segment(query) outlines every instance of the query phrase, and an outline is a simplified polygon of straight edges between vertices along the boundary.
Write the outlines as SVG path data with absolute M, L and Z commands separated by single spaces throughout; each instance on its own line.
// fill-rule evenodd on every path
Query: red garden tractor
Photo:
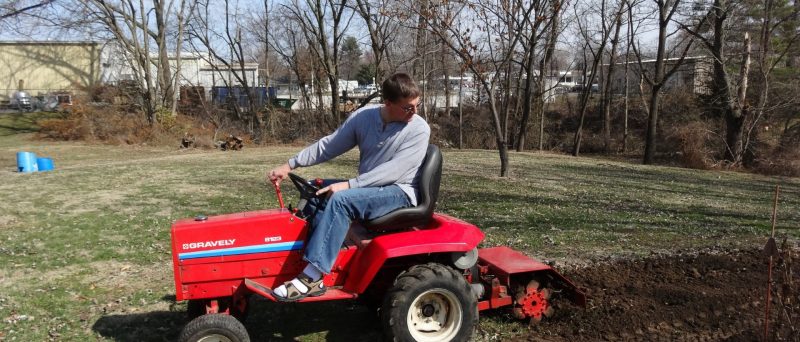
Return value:
M 384 332 L 389 341 L 464 341 L 469 339 L 477 322 L 479 311 L 504 307 L 510 308 L 516 318 L 537 321 L 553 312 L 551 301 L 557 295 L 568 299 L 581 306 L 585 305 L 586 295 L 566 278 L 549 266 L 507 247 L 477 248 L 484 235 L 476 226 L 452 217 L 434 212 L 441 174 L 442 158 L 438 147 L 430 144 L 421 171 L 419 204 L 415 207 L 400 209 L 372 221 L 353 223 L 330 274 L 324 275 L 324 283 L 329 289 L 321 296 L 303 298 L 300 302 L 360 299 L 377 304 Z M 210 217 L 201 216 L 175 222 L 172 227 L 172 252 L 177 301 L 187 300 L 188 314 L 191 320 L 180 334 L 180 341 L 249 341 L 248 333 L 240 321 L 247 313 L 249 296 L 256 295 L 275 301 L 271 289 L 299 274 L 305 266 L 302 256 L 309 226 L 302 209 L 315 194 L 317 186 L 291 173 L 290 178 L 301 194 L 297 208 L 285 208 L 279 186 L 276 190 L 281 208 Z

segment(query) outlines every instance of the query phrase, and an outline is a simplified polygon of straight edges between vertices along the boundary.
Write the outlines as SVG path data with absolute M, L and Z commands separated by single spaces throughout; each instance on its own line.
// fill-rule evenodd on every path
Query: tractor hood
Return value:
M 302 249 L 305 238 L 305 221 L 293 215 L 287 209 L 276 209 L 208 217 L 198 216 L 198 218 L 181 220 L 174 223 L 172 227 L 172 244 L 173 258 L 179 262 L 188 262 L 195 259 L 208 258 L 221 258 L 247 255 L 268 252 L 284 251 Z

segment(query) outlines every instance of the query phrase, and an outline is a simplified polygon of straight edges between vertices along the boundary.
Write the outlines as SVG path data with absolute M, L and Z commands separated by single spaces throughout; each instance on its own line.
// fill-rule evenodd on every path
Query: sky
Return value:
M 68 35 L 60 34 L 58 30 L 52 29 L 48 22 L 37 20 L 41 17 L 46 17 L 57 11 L 59 6 L 69 6 L 70 1 L 64 0 L 57 0 L 50 4 L 29 12 L 10 18 L 0 19 L 0 40 L 66 40 L 73 41 L 98 39 L 96 33 L 87 31 L 80 32 L 73 32 Z M 242 9 L 238 11 L 244 15 L 250 15 L 259 11 L 263 11 L 263 0 L 235 0 L 233 4 L 237 4 Z M 643 45 L 645 50 L 654 48 L 657 36 L 657 32 L 652 25 L 648 27 L 642 27 L 639 32 L 640 37 L 639 41 Z M 362 51 L 369 51 L 368 38 L 363 29 L 357 25 L 358 20 L 354 19 L 350 34 L 358 38 L 362 46 Z M 2 9 L 2 3 L 10 1 L 17 5 L 16 8 L 21 8 L 49 0 L 0 0 L 0 15 L 8 13 L 7 9 Z M 568 30 L 562 38 L 561 48 L 568 52 L 574 49 L 569 42 L 575 40 L 572 32 Z M 271 0 L 270 5 L 273 10 L 279 7 L 283 0 Z M 220 14 L 224 11 L 219 9 Z M 212 2 L 218 4 L 222 2 Z

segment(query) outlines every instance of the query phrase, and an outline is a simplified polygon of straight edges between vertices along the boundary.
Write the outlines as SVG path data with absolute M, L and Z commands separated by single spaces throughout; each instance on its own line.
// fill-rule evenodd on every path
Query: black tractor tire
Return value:
M 208 315 L 203 315 L 191 321 L 182 331 L 179 338 L 179 342 L 196 342 L 205 339 L 211 341 L 240 342 L 250 342 L 249 336 L 244 326 L 235 318 L 226 314 L 210 314 Z
M 477 300 L 463 275 L 449 267 L 438 263 L 429 263 L 422 265 L 415 265 L 397 276 L 393 285 L 386 294 L 381 310 L 381 320 L 387 340 L 395 342 L 430 341 L 466 341 L 470 339 L 478 319 Z

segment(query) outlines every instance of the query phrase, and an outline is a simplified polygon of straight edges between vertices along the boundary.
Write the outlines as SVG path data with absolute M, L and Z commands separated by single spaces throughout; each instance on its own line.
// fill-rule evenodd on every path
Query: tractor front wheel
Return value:
M 249 336 L 244 326 L 235 318 L 226 314 L 210 314 L 203 315 L 191 321 L 183 330 L 179 338 L 179 342 L 250 342 Z
M 415 341 L 422 342 L 445 341 L 468 341 L 478 320 L 477 301 L 464 277 L 449 267 L 434 262 L 423 265 L 417 265 L 398 275 L 392 287 L 387 293 L 381 311 L 381 318 L 385 333 L 389 341 Z

